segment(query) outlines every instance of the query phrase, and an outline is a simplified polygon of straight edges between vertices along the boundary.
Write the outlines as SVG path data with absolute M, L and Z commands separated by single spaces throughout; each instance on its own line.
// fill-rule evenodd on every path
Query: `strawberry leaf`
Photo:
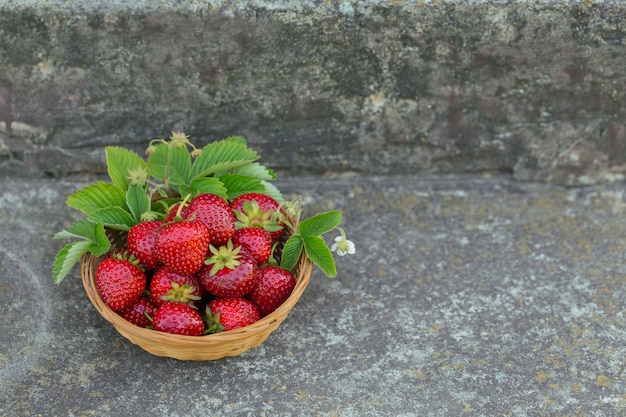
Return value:
M 78 239 L 94 241 L 96 240 L 96 235 L 95 230 L 94 223 L 86 220 L 79 220 L 73 224 L 66 230 L 59 232 L 54 235 L 54 239 Z
M 141 221 L 142 214 L 150 210 L 151 207 L 150 200 L 144 189 L 142 187 L 135 185 L 131 185 L 128 189 L 126 195 L 126 203 L 132 217 L 135 222 Z
M 284 199 L 281 192 L 280 191 L 274 184 L 267 181 L 262 180 L 261 182 L 266 190 L 262 193 L 275 199 L 279 204 L 283 202 L 285 200 Z
M 227 190 L 227 199 L 231 200 L 241 195 L 248 193 L 265 193 L 265 188 L 259 179 L 242 175 L 232 174 L 224 174 L 219 177 L 219 180 L 223 183 Z
M 87 253 L 91 242 L 87 241 L 80 241 L 78 242 L 70 243 L 62 248 L 58 253 L 55 258 L 53 266 L 53 273 L 55 284 L 59 285 L 83 255 Z
M 191 156 L 186 147 L 171 148 L 169 182 L 175 184 L 179 185 L 189 183 L 191 170 Z
M 148 156 L 148 164 L 152 176 L 157 179 L 162 181 L 166 184 L 175 186 L 189 183 L 189 178 L 191 170 L 191 157 L 187 148 L 172 147 L 167 144 L 160 144 L 154 148 L 154 151 Z
M 106 234 L 104 226 L 102 223 L 96 223 L 93 227 L 93 234 L 94 238 L 90 241 L 92 242 L 87 250 L 95 256 L 101 256 L 108 252 L 111 247 L 111 244 Z
M 286 241 L 282 251 L 281 258 L 281 267 L 290 270 L 294 268 L 301 254 L 303 247 L 304 242 L 301 236 L 296 234 L 297 235 L 293 235 Z
M 129 212 L 120 207 L 109 207 L 101 209 L 94 212 L 89 216 L 89 220 L 93 222 L 99 222 L 106 226 L 116 230 L 128 231 L 131 227 L 137 223 Z
M 181 195 L 185 195 L 190 194 L 193 196 L 200 194 L 213 194 L 218 195 L 225 199 L 227 198 L 227 190 L 223 183 L 217 178 L 209 177 L 204 178 L 199 178 L 191 182 L 190 186 L 184 185 L 180 185 L 180 191 Z
M 81 239 L 80 241 L 71 243 L 63 247 L 56 256 L 53 266 L 53 275 L 55 283 L 60 284 L 70 271 L 83 255 L 90 252 L 96 256 L 100 256 L 104 254 L 109 250 L 111 245 L 106 235 L 103 223 L 94 223 L 82 220 L 75 223 L 66 231 L 55 234 L 55 239 L 72 237 Z
M 79 190 L 69 196 L 66 202 L 69 206 L 80 211 L 89 216 L 94 212 L 99 209 L 110 207 L 124 207 L 126 203 L 125 191 L 111 183 L 105 183 L 100 181 L 96 183 Z
M 269 169 L 257 162 L 253 162 L 242 166 L 235 169 L 234 173 L 248 176 L 260 179 L 261 180 L 272 180 L 276 179 L 276 174 L 270 169 Z
M 342 220 L 342 213 L 337 210 L 333 210 L 324 213 L 318 214 L 301 222 L 299 228 L 299 232 L 304 236 L 319 236 L 333 229 L 339 225 Z
M 191 169 L 191 179 L 192 181 L 202 177 L 205 177 L 235 169 L 250 163 L 260 158 L 255 151 L 248 148 L 238 140 L 230 139 L 226 139 L 208 145 L 203 148 L 200 155 L 194 162 Z
M 224 141 L 226 141 L 239 144 L 245 146 L 247 146 L 247 142 L 246 139 L 241 136 L 231 136 L 224 139 Z
M 54 235 L 54 239 L 67 239 L 65 238 L 79 239 L 90 242 L 92 245 L 89 250 L 95 255 L 99 256 L 105 253 L 110 247 L 110 243 L 106 235 L 103 223 L 96 223 L 86 220 L 79 220 L 72 225 L 66 230 L 59 232 Z
M 154 146 L 154 147 L 147 160 L 151 175 L 155 178 L 163 182 L 167 176 L 167 168 L 169 156 L 169 146 L 164 143 Z
M 114 185 L 123 190 L 127 189 L 129 185 L 129 171 L 141 168 L 147 169 L 147 166 L 144 160 L 138 155 L 136 153 L 121 147 L 116 147 L 110 146 L 105 148 L 108 173 Z
M 305 235 L 302 238 L 304 242 L 304 247 L 307 257 L 327 275 L 327 277 L 332 278 L 337 275 L 335 263 L 332 253 L 322 238 L 318 236 Z

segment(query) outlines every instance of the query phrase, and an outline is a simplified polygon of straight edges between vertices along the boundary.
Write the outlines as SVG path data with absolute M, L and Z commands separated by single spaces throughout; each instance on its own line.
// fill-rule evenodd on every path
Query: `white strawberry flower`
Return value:
M 342 228 L 338 228 L 341 234 L 340 236 L 336 237 L 334 242 L 331 247 L 331 251 L 335 252 L 336 251 L 338 255 L 343 256 L 347 254 L 354 254 L 356 251 L 355 244 L 351 241 L 347 239 L 344 231 Z

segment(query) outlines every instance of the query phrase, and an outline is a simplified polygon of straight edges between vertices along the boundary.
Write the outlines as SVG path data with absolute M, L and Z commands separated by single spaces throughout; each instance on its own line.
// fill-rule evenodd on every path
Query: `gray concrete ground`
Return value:
M 212 362 L 187 362 L 151 356 L 124 339 L 98 315 L 84 294 L 77 270 L 58 288 L 53 284 L 50 271 L 53 258 L 62 243 L 51 240 L 54 233 L 72 222 L 65 213 L 64 198 L 91 178 L 57 180 L 4 178 L 0 183 L 0 284 L 3 296 L 0 335 L 0 415 L 5 416 L 383 416 L 620 416 L 626 409 L 624 292 L 626 288 L 624 188 L 622 184 L 572 188 L 514 182 L 509 177 L 357 177 L 283 178 L 279 184 L 287 194 L 301 192 L 311 213 L 335 207 L 345 212 L 345 227 L 357 246 L 357 256 L 338 259 L 339 277 L 330 281 L 317 269 L 303 297 L 281 327 L 260 346 L 239 356 Z

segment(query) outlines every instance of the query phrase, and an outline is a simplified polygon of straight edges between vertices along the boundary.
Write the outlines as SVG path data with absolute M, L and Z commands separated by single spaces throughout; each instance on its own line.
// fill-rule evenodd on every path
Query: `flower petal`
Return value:
M 356 250 L 355 244 L 351 241 L 347 240 L 346 242 L 348 247 L 348 254 L 353 254 L 357 251 Z

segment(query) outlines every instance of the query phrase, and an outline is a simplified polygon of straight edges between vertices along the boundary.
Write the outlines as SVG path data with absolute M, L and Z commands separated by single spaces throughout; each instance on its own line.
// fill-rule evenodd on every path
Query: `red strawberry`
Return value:
M 243 203 L 245 201 L 250 201 L 255 200 L 260 208 L 265 211 L 278 211 L 279 207 L 279 203 L 274 199 L 267 195 L 259 193 L 248 193 L 240 196 L 232 200 L 230 205 L 232 210 L 237 210 L 242 211 Z
M 127 260 L 120 259 L 115 257 L 110 257 L 104 259 L 99 265 L 96 271 L 95 279 L 97 288 L 105 304 L 115 311 L 119 311 L 124 309 L 134 302 L 143 292 L 146 288 L 147 283 L 147 279 L 144 271 L 137 266 Z
M 211 243 L 216 246 L 226 244 L 228 240 L 232 238 L 235 230 L 235 217 L 226 200 L 219 196 L 212 194 L 200 194 L 193 199 L 190 203 L 185 218 L 190 219 L 194 218 L 203 222 L 209 228 L 211 239 Z
M 196 272 L 202 267 L 210 242 L 210 235 L 206 226 L 200 220 L 193 220 L 170 223 L 160 229 L 157 234 L 155 244 L 155 251 L 159 260 L 180 275 L 190 275 Z
M 159 262 L 154 250 L 157 231 L 163 225 L 161 222 L 153 221 L 146 221 L 138 223 L 131 227 L 128 233 L 128 250 L 144 265 L 146 269 L 150 270 L 155 268 L 158 266 Z
M 208 303 L 206 310 L 207 320 L 207 329 L 206 333 L 217 333 L 247 326 L 257 322 L 260 318 L 260 314 L 256 306 L 248 300 L 241 298 L 223 299 L 225 298 L 217 298 Z
M 254 258 L 257 264 L 260 265 L 267 263 L 271 255 L 272 249 L 272 240 L 270 234 L 264 229 L 257 227 L 245 227 L 235 231 L 233 239 L 233 244 L 241 246 L 249 252 Z
M 111 251 L 106 254 L 106 257 L 113 258 L 124 259 L 128 259 L 130 255 L 128 248 L 125 245 L 124 247 L 120 247 L 115 249 Z
M 119 312 L 119 315 L 128 321 L 140 327 L 148 327 L 151 323 L 150 317 L 154 315 L 157 307 L 150 299 L 147 295 L 142 295 L 130 305 L 123 310 Z
M 275 218 L 276 214 L 280 214 L 279 203 L 273 198 L 263 194 L 257 193 L 248 193 L 235 198 L 230 204 L 231 209 L 235 212 L 238 221 L 235 226 L 239 228 L 246 227 L 260 227 L 266 229 L 270 234 L 273 241 L 277 241 L 283 233 L 284 224 Z
M 173 271 L 170 267 L 163 265 L 156 270 L 153 275 L 150 284 L 150 297 L 153 303 L 159 306 L 167 302 L 178 302 L 193 305 L 195 301 L 200 300 L 204 292 L 202 287 L 195 275 L 181 275 Z
M 177 215 L 179 215 L 181 219 L 187 218 L 186 217 L 186 216 L 188 208 L 188 204 L 186 204 L 181 208 L 180 209 L 180 214 L 179 212 L 179 208 L 182 203 L 183 205 L 182 201 L 181 203 L 177 203 L 172 206 L 168 211 L 164 219 L 164 222 L 168 222 L 173 221 L 175 220 Z
M 228 241 L 227 245 L 216 248 L 210 245 L 210 257 L 206 259 L 206 264 L 200 270 L 197 275 L 201 283 L 208 292 L 218 297 L 229 298 L 234 298 L 241 297 L 249 293 L 254 288 L 256 283 L 254 274 L 256 267 L 256 262 L 252 256 L 241 246 L 233 246 L 232 241 Z
M 257 280 L 257 284 L 254 290 L 249 294 L 249 298 L 259 309 L 262 316 L 266 316 L 278 308 L 291 294 L 296 284 L 295 278 L 291 272 L 285 269 L 275 266 L 266 265 L 258 268 L 256 274 Z
M 165 303 L 157 308 L 152 324 L 153 329 L 159 331 L 174 334 L 196 336 L 202 335 L 204 331 L 204 323 L 199 313 L 193 308 L 186 304 L 180 303 Z

